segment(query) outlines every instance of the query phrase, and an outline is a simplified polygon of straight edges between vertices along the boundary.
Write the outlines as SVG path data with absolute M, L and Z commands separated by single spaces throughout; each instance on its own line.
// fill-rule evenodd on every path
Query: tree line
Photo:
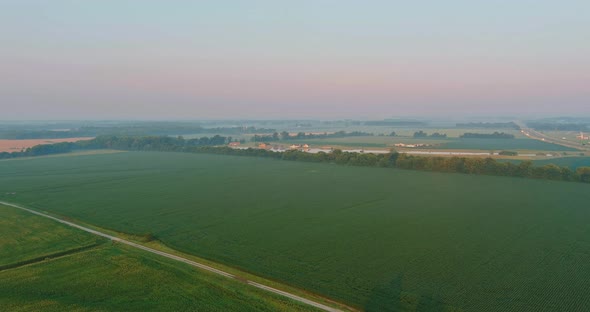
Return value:
M 428 171 L 529 178 L 590 183 L 590 167 L 579 167 L 574 171 L 567 167 L 562 167 L 552 164 L 541 166 L 534 166 L 531 161 L 523 161 L 518 164 L 507 162 L 499 162 L 492 158 L 442 157 L 434 156 L 415 156 L 392 151 L 382 154 L 347 152 L 337 149 L 329 153 L 324 152 L 310 153 L 297 150 L 291 150 L 283 152 L 277 152 L 261 149 L 235 149 L 224 145 L 233 139 L 217 135 L 211 138 L 206 137 L 187 140 L 181 137 L 137 137 L 103 136 L 91 140 L 75 142 L 68 142 L 35 146 L 22 152 L 0 153 L 0 158 L 8 158 L 65 153 L 79 150 L 100 149 L 114 149 L 136 151 L 166 151 L 263 157 L 284 160 L 326 163 L 333 163 L 341 165 L 393 168 Z
M 374 136 L 374 134 L 365 132 L 357 131 L 348 132 L 344 131 L 338 131 L 334 133 L 321 133 L 317 134 L 311 133 L 299 132 L 294 135 L 290 135 L 290 133 L 284 131 L 280 133 L 276 132 L 269 135 L 254 135 L 251 139 L 251 141 L 256 142 L 268 142 L 285 141 L 292 140 L 315 139 L 338 138 L 360 136 Z
M 196 148 L 206 146 L 216 146 L 225 145 L 236 140 L 231 137 L 217 135 L 210 137 L 203 137 L 191 139 L 185 139 L 181 136 L 176 137 L 162 136 L 110 136 L 99 136 L 91 140 L 86 140 L 75 142 L 63 142 L 52 144 L 46 144 L 38 145 L 16 152 L 0 152 L 0 159 L 7 159 L 11 158 L 39 156 L 66 153 L 77 151 L 101 149 L 111 149 L 141 151 L 181 151 L 185 148 Z
M 428 138 L 426 137 L 435 138 L 446 138 L 447 136 L 447 134 L 435 132 L 435 133 L 429 135 L 425 132 L 421 130 L 416 132 L 413 135 L 414 138 Z
M 423 126 L 427 124 L 427 123 L 421 121 L 405 120 L 376 120 L 374 121 L 365 121 L 363 125 L 372 126 Z
M 193 133 L 234 135 L 260 133 L 273 133 L 277 129 L 263 128 L 257 128 L 253 126 L 243 127 L 221 127 L 209 128 L 203 127 L 197 124 L 188 123 L 164 122 L 141 122 L 143 123 L 131 124 L 88 126 L 84 126 L 58 131 L 43 129 L 0 129 L 0 138 L 7 139 L 49 139 L 64 138 L 87 137 L 93 137 L 106 135 L 127 136 L 158 136 L 186 134 Z

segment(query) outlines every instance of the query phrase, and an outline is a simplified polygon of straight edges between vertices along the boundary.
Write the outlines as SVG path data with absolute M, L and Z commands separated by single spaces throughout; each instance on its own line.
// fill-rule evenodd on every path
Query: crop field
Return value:
M 451 141 L 447 139 L 416 139 L 409 137 L 371 136 L 360 136 L 356 137 L 331 138 L 321 139 L 306 139 L 285 141 L 285 144 L 300 144 L 304 143 L 311 144 L 314 146 L 336 146 L 359 147 L 369 147 L 382 148 L 393 147 L 395 143 L 405 143 L 409 144 L 411 143 L 434 144 L 441 144 Z
M 0 163 L 0 200 L 18 203 L 117 231 L 141 235 L 149 233 L 170 247 L 298 287 L 371 311 L 403 310 L 418 311 L 590 311 L 590 232 L 590 186 L 585 184 L 513 178 L 450 174 L 292 162 L 258 158 L 174 153 L 129 152 L 125 153 L 71 157 L 27 159 Z M 1 280 L 2 293 L 12 289 Z M 121 251 L 108 249 L 103 251 L 107 255 Z M 101 260 L 99 268 L 110 265 Z
M 533 160 L 533 164 L 537 166 L 542 166 L 548 164 L 554 164 L 559 166 L 568 167 L 573 170 L 579 167 L 590 167 L 590 157 L 586 156 L 581 156 L 579 157 L 564 157 L 548 159 L 540 160 Z M 518 163 L 521 161 L 515 160 L 509 160 L 514 163 Z
M 22 212 L 12 208 L 0 205 L 0 268 L 12 265 L 18 265 L 24 261 L 29 261 L 35 259 L 42 259 L 46 257 L 64 252 L 73 251 L 82 248 L 95 246 L 100 243 L 105 242 L 103 239 L 91 234 L 60 225 L 53 221 L 38 217 L 26 212 Z
M 517 139 L 463 139 L 459 138 L 439 146 L 440 148 L 449 149 L 463 149 L 486 150 L 519 150 L 542 151 L 576 151 L 575 149 L 555 144 L 527 138 Z
M 576 151 L 575 149 L 555 144 L 527 138 L 507 139 L 473 139 L 451 138 L 441 139 L 423 138 L 401 137 L 375 136 L 361 136 L 355 137 L 320 139 L 296 140 L 289 141 L 284 144 L 296 143 L 306 143 L 315 146 L 338 146 L 376 148 L 384 148 L 393 147 L 395 143 L 414 144 L 418 143 L 434 145 L 430 148 L 445 149 L 468 150 L 517 150 L 540 151 Z
M 412 137 L 414 133 L 421 130 L 429 134 L 437 132 L 446 134 L 450 138 L 457 138 L 466 132 L 477 133 L 491 133 L 495 131 L 499 132 L 503 132 L 515 135 L 517 137 L 526 137 L 517 130 L 507 129 L 495 129 L 491 128 L 487 129 L 477 128 L 457 128 L 452 125 L 440 126 L 414 126 L 410 127 L 382 126 L 344 126 L 340 125 L 333 127 L 321 127 L 315 126 L 303 128 L 293 128 L 295 127 L 277 130 L 280 131 L 285 130 L 293 134 L 298 132 L 331 133 L 338 131 L 348 131 L 346 132 L 358 131 L 372 133 L 376 136 L 380 134 L 389 135 L 393 130 L 398 136 L 407 137 Z
M 564 166 L 569 167 L 574 170 L 579 167 L 590 167 L 590 157 L 566 157 L 548 160 L 538 160 L 534 161 L 534 165 L 543 165 L 551 163 L 560 166 Z
M 123 245 L 113 244 L 104 239 L 10 207 L 0 206 L 1 225 L 0 246 L 0 305 L 3 311 L 180 311 L 195 310 L 218 311 L 315 311 L 315 309 L 271 295 L 238 282 L 197 270 L 187 265 Z M 11 268 L 1 267 L 7 261 L 24 262 L 40 255 L 53 255 L 50 260 L 43 258 Z M 92 249 L 71 249 L 93 243 Z M 66 250 L 61 255 L 56 253 Z

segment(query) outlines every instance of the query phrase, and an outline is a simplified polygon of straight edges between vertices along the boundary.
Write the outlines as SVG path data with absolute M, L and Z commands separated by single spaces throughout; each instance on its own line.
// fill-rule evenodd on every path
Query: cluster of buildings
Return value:
M 309 150 L 310 146 L 307 144 L 293 144 L 289 146 L 289 149 L 294 150 L 300 150 L 304 151 Z
M 274 144 L 261 142 L 256 145 L 257 148 L 261 149 L 278 151 L 295 150 L 304 151 L 308 151 L 312 148 L 307 144 L 293 144 L 289 146 L 281 145 L 283 144 Z M 239 147 L 241 146 L 240 142 L 231 142 L 227 145 L 230 147 L 237 148 L 247 148 L 245 147 Z
M 421 143 L 411 144 L 397 143 L 393 145 L 396 147 L 414 148 L 419 147 L 427 147 L 432 146 L 431 144 L 427 144 Z
M 308 144 L 293 144 L 287 147 L 286 149 L 284 145 L 277 144 L 263 143 L 259 143 L 257 147 L 260 149 L 272 150 L 283 151 L 288 149 L 291 150 L 309 151 L 310 147 Z

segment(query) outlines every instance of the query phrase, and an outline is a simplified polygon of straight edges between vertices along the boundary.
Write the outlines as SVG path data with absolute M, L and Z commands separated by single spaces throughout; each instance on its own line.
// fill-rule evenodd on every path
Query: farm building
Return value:
M 429 144 L 418 143 L 416 144 L 411 144 L 397 143 L 393 145 L 396 147 L 403 147 L 412 148 L 419 147 L 423 147 L 432 146 Z

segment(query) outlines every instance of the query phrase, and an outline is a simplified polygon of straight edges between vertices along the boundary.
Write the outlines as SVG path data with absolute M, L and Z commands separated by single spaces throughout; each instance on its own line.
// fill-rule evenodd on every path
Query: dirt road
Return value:
M 234 275 L 230 273 L 181 257 L 168 253 L 157 250 L 129 241 L 110 235 L 70 222 L 33 210 L 19 206 L 15 204 L 0 201 L 0 204 L 20 209 L 36 215 L 51 219 L 58 222 L 87 232 L 110 239 L 110 240 L 128 245 L 145 251 L 185 263 L 213 273 L 218 274 L 233 279 L 237 279 L 259 289 L 286 297 L 299 302 L 307 304 L 325 311 L 336 312 L 343 311 L 293 294 L 255 282 L 249 280 L 239 279 Z

